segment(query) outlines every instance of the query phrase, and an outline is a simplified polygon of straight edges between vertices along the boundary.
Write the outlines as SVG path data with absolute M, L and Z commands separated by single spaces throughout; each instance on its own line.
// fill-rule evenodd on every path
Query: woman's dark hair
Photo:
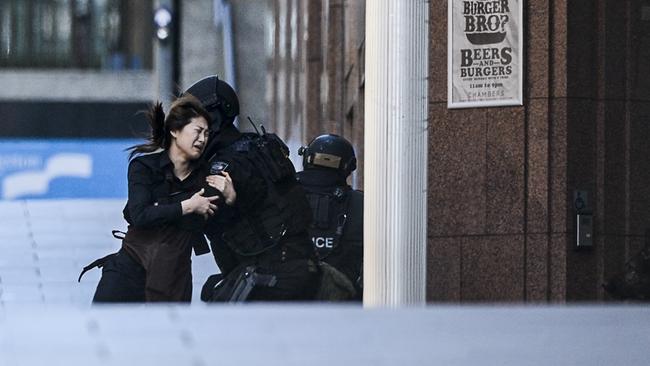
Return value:
M 161 102 L 157 102 L 151 106 L 146 115 L 151 129 L 150 136 L 147 138 L 148 142 L 127 148 L 126 150 L 130 151 L 129 160 L 135 155 L 142 153 L 149 153 L 161 149 L 168 149 L 172 141 L 171 131 L 176 131 L 181 129 L 186 125 L 190 123 L 191 119 L 198 117 L 204 117 L 209 124 L 211 119 L 209 114 L 202 106 L 199 100 L 191 95 L 185 95 L 175 100 L 171 106 L 168 114 L 166 117 Z

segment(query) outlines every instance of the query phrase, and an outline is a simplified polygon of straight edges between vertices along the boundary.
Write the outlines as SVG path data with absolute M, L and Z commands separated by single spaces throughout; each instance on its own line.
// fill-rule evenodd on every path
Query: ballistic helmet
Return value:
M 210 127 L 215 133 L 224 127 L 233 123 L 235 118 L 239 113 L 239 101 L 237 95 L 231 86 L 227 83 L 219 79 L 217 75 L 212 75 L 199 80 L 190 86 L 182 95 L 190 94 L 198 99 L 211 116 Z
M 308 146 L 304 146 L 299 149 L 298 153 L 303 156 L 303 167 L 305 170 L 315 168 L 328 168 L 337 170 L 342 173 L 345 178 L 356 169 L 356 159 L 354 150 L 351 144 L 345 138 L 332 134 L 326 134 L 317 137 L 310 142 Z

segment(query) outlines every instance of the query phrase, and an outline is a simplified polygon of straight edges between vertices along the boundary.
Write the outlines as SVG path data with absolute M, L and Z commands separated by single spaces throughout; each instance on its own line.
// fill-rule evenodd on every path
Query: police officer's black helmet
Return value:
M 299 149 L 298 153 L 303 156 L 303 167 L 305 170 L 315 168 L 326 168 L 338 170 L 346 177 L 356 169 L 357 162 L 354 150 L 351 144 L 344 138 L 334 134 L 326 134 L 317 137 L 310 142 L 308 146 L 304 146 Z
M 210 123 L 210 128 L 216 132 L 225 126 L 233 123 L 235 118 L 239 113 L 239 101 L 237 95 L 231 86 L 224 81 L 219 79 L 215 74 L 201 79 L 189 87 L 183 94 L 190 94 L 197 98 L 208 112 L 213 120 Z

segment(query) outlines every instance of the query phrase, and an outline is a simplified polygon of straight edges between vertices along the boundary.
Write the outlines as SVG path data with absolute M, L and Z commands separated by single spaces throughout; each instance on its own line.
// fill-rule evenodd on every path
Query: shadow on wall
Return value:
M 650 240 L 648 239 L 650 234 L 650 229 L 647 229 L 645 245 L 643 249 L 631 257 L 625 264 L 624 269 L 607 280 L 603 285 L 606 292 L 613 298 L 619 300 L 642 301 L 646 302 L 650 300 Z

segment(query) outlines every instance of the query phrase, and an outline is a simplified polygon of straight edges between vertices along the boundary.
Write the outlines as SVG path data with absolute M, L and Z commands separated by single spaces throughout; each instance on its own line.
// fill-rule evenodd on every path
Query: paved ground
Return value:
M 81 283 L 77 283 L 77 278 L 82 268 L 95 259 L 116 251 L 120 246 L 120 241 L 112 237 L 111 230 L 118 229 L 125 231 L 126 226 L 121 213 L 125 200 L 43 200 L 21 201 L 0 201 L 0 298 L 0 306 L 13 303 L 76 305 L 89 305 L 101 272 L 96 269 L 85 274 Z M 200 287 L 209 274 L 218 272 L 211 255 L 206 255 L 194 258 L 194 297 L 198 302 Z
M 68 200 L 0 202 L 0 366 L 85 365 L 191 365 L 308 365 L 468 365 L 575 365 L 582 366 L 609 365 L 644 366 L 650 364 L 650 307 L 523 307 L 509 306 L 489 307 L 430 307 L 393 310 L 364 310 L 357 306 L 341 306 L 318 304 L 270 304 L 209 306 L 196 301 L 191 306 L 90 306 L 90 300 L 100 274 L 98 270 L 88 273 L 80 285 L 76 280 L 81 267 L 96 258 L 117 249 L 120 243 L 109 234 L 111 229 L 124 229 L 121 213 L 123 200 Z M 194 260 L 195 290 L 214 268 L 210 255 Z
M 330 306 L 286 305 L 194 306 L 190 307 L 156 306 L 94 308 L 13 306 L 0 310 L 0 365 L 14 366 L 59 365 L 63 366 L 86 365 L 150 365 L 154 366 L 171 365 L 294 365 L 298 366 L 363 365 L 418 365 L 473 366 L 478 365 L 547 366 L 552 365 L 591 366 L 604 365 L 647 366 L 650 361 L 650 310 L 646 308 L 512 308 L 433 307 L 392 311 Z

